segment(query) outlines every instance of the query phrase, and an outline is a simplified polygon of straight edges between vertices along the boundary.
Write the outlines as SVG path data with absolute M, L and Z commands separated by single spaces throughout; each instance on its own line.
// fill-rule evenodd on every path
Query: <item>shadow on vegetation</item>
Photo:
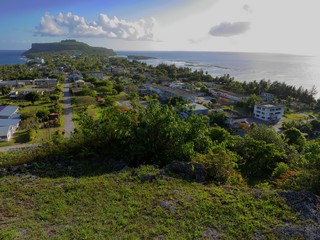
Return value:
M 82 159 L 71 156 L 66 157 L 56 156 L 51 156 L 36 160 L 32 162 L 21 164 L 14 166 L 8 166 L 0 168 L 0 177 L 13 175 L 21 177 L 42 178 L 50 178 L 73 177 L 77 178 L 98 176 L 110 173 L 118 172 L 124 169 L 132 169 L 132 174 L 143 182 L 152 182 L 158 179 L 165 179 L 169 177 L 179 178 L 191 182 L 195 182 L 206 183 L 206 170 L 203 168 L 194 166 L 190 163 L 185 162 L 175 161 L 166 165 L 160 169 L 160 173 L 155 174 L 152 172 L 137 176 L 135 169 L 140 165 L 130 165 L 127 161 L 100 157 L 87 157 Z M 158 166 L 153 166 L 157 169 L 158 169 Z
M 29 139 L 27 131 L 19 131 L 21 132 L 17 132 L 15 135 L 15 143 L 25 143 L 29 142 Z
M 26 176 L 40 177 L 49 178 L 72 177 L 85 177 L 96 176 L 108 173 L 119 171 L 123 169 L 129 167 L 125 162 L 106 159 L 89 158 L 76 160 L 71 157 L 50 156 L 40 159 L 35 160 L 29 163 L 20 164 L 15 166 L 7 166 L 0 168 L 0 177 L 11 175 Z

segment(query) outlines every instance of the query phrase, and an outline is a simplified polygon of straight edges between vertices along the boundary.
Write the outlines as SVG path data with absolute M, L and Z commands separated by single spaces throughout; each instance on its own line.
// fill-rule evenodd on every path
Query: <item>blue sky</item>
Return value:
M 0 49 L 29 49 L 32 42 L 56 42 L 67 38 L 85 42 L 91 45 L 107 47 L 117 50 L 156 50 L 231 51 L 254 52 L 277 52 L 314 55 L 320 54 L 319 44 L 320 38 L 317 24 L 320 22 L 320 16 L 318 12 L 318 0 L 151 0 L 30 0 L 26 1 L 16 0 L 1 0 L 0 17 Z

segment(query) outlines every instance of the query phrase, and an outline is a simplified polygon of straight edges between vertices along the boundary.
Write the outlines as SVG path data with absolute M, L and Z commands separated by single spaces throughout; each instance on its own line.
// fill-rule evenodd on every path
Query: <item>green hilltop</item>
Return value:
M 62 40 L 61 42 L 47 43 L 33 43 L 31 49 L 30 49 L 22 54 L 23 55 L 29 58 L 38 57 L 45 55 L 60 54 L 77 54 L 88 55 L 109 56 L 113 56 L 117 54 L 111 49 L 109 49 L 101 47 L 94 47 L 90 46 L 87 44 L 82 42 L 78 42 L 75 40 Z

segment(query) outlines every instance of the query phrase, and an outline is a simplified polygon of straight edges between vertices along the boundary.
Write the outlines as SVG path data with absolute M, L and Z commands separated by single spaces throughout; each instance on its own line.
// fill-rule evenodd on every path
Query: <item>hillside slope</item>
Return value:
M 31 49 L 30 49 L 22 54 L 22 55 L 27 57 L 29 58 L 38 57 L 49 54 L 76 54 L 91 55 L 108 56 L 112 56 L 116 55 L 114 51 L 111 49 L 104 48 L 100 47 L 92 47 L 85 43 L 74 41 L 76 40 L 64 40 L 60 42 L 48 43 L 33 43 Z
M 73 175 L 72 170 L 55 177 L 41 173 L 29 172 L 0 177 L 0 194 L 0 221 L 1 225 L 0 239 L 288 239 L 292 237 L 308 239 L 303 231 L 297 216 L 279 195 L 276 191 L 269 189 L 252 189 L 244 187 L 216 186 L 212 184 L 205 185 L 161 175 L 160 170 L 148 166 L 135 169 L 126 169 L 119 172 L 103 173 L 95 175 Z

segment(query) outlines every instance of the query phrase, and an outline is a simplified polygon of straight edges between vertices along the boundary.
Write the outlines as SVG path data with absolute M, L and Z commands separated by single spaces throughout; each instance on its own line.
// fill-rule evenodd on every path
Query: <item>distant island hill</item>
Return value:
M 55 54 L 69 54 L 78 55 L 76 54 L 85 55 L 108 56 L 114 56 L 117 54 L 111 49 L 109 49 L 101 47 L 94 47 L 90 46 L 87 44 L 82 42 L 78 42 L 75 40 L 62 40 L 61 42 L 45 43 L 33 43 L 31 49 L 30 49 L 22 54 L 24 56 L 28 58 L 32 58 Z

